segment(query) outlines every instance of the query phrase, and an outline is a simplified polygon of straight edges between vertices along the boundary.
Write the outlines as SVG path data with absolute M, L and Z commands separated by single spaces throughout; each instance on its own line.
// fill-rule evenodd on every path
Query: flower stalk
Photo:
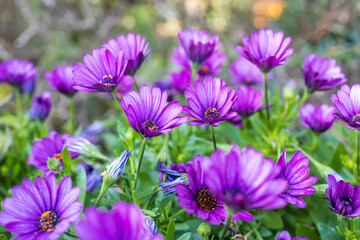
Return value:
M 267 77 L 267 73 L 263 73 L 264 82 L 265 94 L 265 102 L 266 112 L 267 126 L 270 131 L 271 131 L 270 114 L 269 109 L 268 94 Z
M 146 138 L 143 138 L 143 140 L 141 144 L 140 150 L 139 154 L 140 153 L 138 166 L 137 171 L 135 182 L 134 188 L 135 190 L 138 182 L 138 180 L 140 173 L 141 165 L 142 161 L 146 146 L 147 140 Z
M 70 123 L 70 133 L 72 133 L 73 134 L 75 130 L 75 124 L 76 126 L 75 119 L 74 108 L 73 97 L 71 96 L 70 95 L 68 99 L 69 107 Z
M 215 132 L 214 128 L 216 127 L 212 126 L 209 128 L 211 128 L 212 138 L 214 147 L 214 151 L 218 150 L 217 149 L 216 143 Z
M 133 80 L 134 84 L 134 86 L 137 92 L 139 92 L 139 88 L 135 79 L 135 77 L 133 73 L 131 76 Z

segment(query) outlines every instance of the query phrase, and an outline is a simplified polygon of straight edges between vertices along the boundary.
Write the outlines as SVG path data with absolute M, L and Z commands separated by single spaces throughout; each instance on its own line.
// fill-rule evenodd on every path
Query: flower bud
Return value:
M 48 158 L 47 162 L 47 166 L 50 170 L 55 171 L 60 171 L 61 163 L 58 159 L 54 158 Z
M 118 158 L 111 163 L 109 167 L 105 173 L 104 178 L 104 184 L 107 184 L 105 185 L 110 186 L 118 180 L 118 179 L 123 173 L 125 169 L 125 164 L 126 166 L 127 161 L 131 155 L 132 152 L 127 150 L 125 150 Z
M 210 236 L 211 232 L 211 227 L 206 223 L 201 223 L 198 228 L 197 231 L 201 236 L 205 238 L 206 237 Z

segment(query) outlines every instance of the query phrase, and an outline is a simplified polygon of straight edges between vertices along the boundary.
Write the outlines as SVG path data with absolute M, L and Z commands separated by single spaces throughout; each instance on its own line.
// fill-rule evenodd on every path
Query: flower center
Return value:
M 202 188 L 198 193 L 197 199 L 197 203 L 199 207 L 207 212 L 213 211 L 217 205 L 217 200 L 212 192 L 206 188 Z
M 360 124 L 360 114 L 357 114 L 352 117 L 352 121 L 353 121 L 358 124 Z
M 245 80 L 245 82 L 249 82 L 248 83 L 252 82 L 252 78 L 250 77 L 246 77 Z
M 212 118 L 210 119 L 215 119 L 219 117 L 220 113 L 216 108 L 208 108 L 204 113 L 204 117 L 207 119 Z
M 201 66 L 199 70 L 200 71 L 204 73 L 205 74 L 207 74 L 209 71 L 210 70 L 208 66 Z
M 347 205 L 351 205 L 351 199 L 347 200 L 342 200 L 341 203 L 343 203 Z
M 53 158 L 58 159 L 56 160 L 62 161 L 63 159 L 62 153 L 55 153 L 54 155 L 53 153 Z
M 158 131 L 158 127 L 155 122 L 154 122 L 150 120 L 147 120 L 143 123 L 149 130 L 154 131 Z
M 54 230 L 56 226 L 59 222 L 59 218 L 58 214 L 54 211 L 46 211 L 39 217 L 38 224 L 39 228 L 43 231 L 49 232 Z
M 102 77 L 104 78 L 101 80 L 100 79 L 100 83 L 104 84 L 105 86 L 109 86 L 111 81 L 113 77 L 109 74 L 110 75 L 106 75 Z

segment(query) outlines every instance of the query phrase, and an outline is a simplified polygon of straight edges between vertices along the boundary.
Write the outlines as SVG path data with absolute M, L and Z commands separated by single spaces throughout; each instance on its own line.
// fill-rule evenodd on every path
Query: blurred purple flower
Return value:
M 208 33 L 204 31 L 197 31 L 193 29 L 186 30 L 182 30 L 178 35 L 179 41 L 181 45 L 186 53 L 188 57 L 192 62 L 200 64 L 204 62 L 215 50 L 217 45 L 219 42 L 219 36 L 217 35 L 212 36 Z
M 231 81 L 234 85 L 235 84 L 258 85 L 263 84 L 263 75 L 262 73 L 257 66 L 252 63 L 245 58 L 241 57 L 240 57 L 233 62 L 229 69 L 230 74 L 232 75 Z M 270 77 L 268 73 L 268 75 L 268 80 Z
M 250 147 L 247 147 L 242 150 L 234 144 L 226 155 L 222 150 L 215 151 L 210 158 L 213 159 L 213 164 L 209 169 L 206 176 L 208 186 L 218 199 L 222 200 L 227 207 L 231 209 L 236 213 L 232 218 L 233 221 L 239 220 L 252 221 L 255 219 L 247 210 L 256 209 L 263 209 L 265 210 L 282 208 L 286 206 L 286 201 L 280 195 L 286 188 L 286 181 L 275 179 L 274 164 L 271 159 L 264 160 L 263 154 L 259 151 L 257 151 Z
M 43 171 L 43 177 L 47 177 L 50 173 L 57 174 L 59 173 L 55 171 L 52 171 L 48 168 L 47 163 L 48 158 L 54 158 L 58 159 L 61 163 L 60 169 L 64 168 L 63 167 L 63 161 L 62 150 L 65 145 L 65 139 L 71 135 L 65 133 L 61 138 L 56 131 L 53 130 L 49 132 L 48 137 L 43 138 L 40 140 L 34 141 L 33 146 L 31 150 L 31 155 L 28 159 L 28 163 L 35 166 L 38 170 Z M 78 154 L 70 151 L 71 158 L 78 156 Z
M 26 60 L 11 59 L 11 60 L 0 63 L 0 83 L 5 82 L 13 86 L 21 89 L 21 91 L 31 93 L 34 91 L 36 83 L 38 79 L 38 70 L 33 63 Z
M 85 216 L 80 222 L 75 225 L 75 230 L 78 236 L 82 240 L 91 240 L 108 239 L 127 240 L 133 239 L 150 240 L 159 240 L 163 239 L 161 235 L 154 236 L 152 232 L 145 228 L 143 223 L 145 218 L 145 216 L 141 210 L 133 203 L 117 202 L 111 211 L 106 211 L 91 207 L 87 208 L 85 212 Z M 105 224 L 98 224 L 100 223 L 107 223 Z
M 236 127 L 239 128 L 243 126 L 243 124 L 242 119 L 240 115 L 239 115 L 235 116 L 235 117 L 228 120 L 227 121 L 231 123 Z
M 3 225 L 10 232 L 17 234 L 19 236 L 12 238 L 17 240 L 24 239 L 57 239 L 70 228 L 70 225 L 76 222 L 80 217 L 83 204 L 77 200 L 82 190 L 78 187 L 72 187 L 72 182 L 69 176 L 62 178 L 58 186 L 55 176 L 51 174 L 45 180 L 39 176 L 35 178 L 35 183 L 26 178 L 22 181 L 22 185 L 14 186 L 12 190 L 12 197 L 4 199 L 2 203 L 3 212 L 0 212 L 0 225 Z
M 243 36 L 243 43 L 244 47 L 240 46 L 236 46 L 236 50 L 240 55 L 248 60 L 257 66 L 262 72 L 267 73 L 273 68 L 280 65 L 284 64 L 287 59 L 292 55 L 294 49 L 287 49 L 291 42 L 291 37 L 287 37 L 283 40 L 283 32 L 274 32 L 270 29 L 260 29 L 259 32 L 252 32 L 251 37 L 251 41 L 247 36 Z
M 237 116 L 237 112 L 229 112 L 233 104 L 236 100 L 237 96 L 234 89 L 229 91 L 227 86 L 224 81 L 217 77 L 213 78 L 210 76 L 206 76 L 204 81 L 196 81 L 194 85 L 190 85 L 185 91 L 185 97 L 188 102 L 189 106 L 184 106 L 183 110 L 185 114 L 196 119 L 188 122 L 189 125 L 195 125 L 208 124 L 214 126 L 218 126 L 221 121 L 227 120 Z
M 208 221 L 211 224 L 217 225 L 221 224 L 222 220 L 226 219 L 227 213 L 220 199 L 218 199 L 208 187 L 207 183 L 209 178 L 206 178 L 206 170 L 208 169 L 207 162 L 212 161 L 207 157 L 202 157 L 201 155 L 197 154 L 192 161 L 187 162 L 186 167 L 186 173 L 188 181 L 188 186 L 184 183 L 178 183 L 175 187 L 176 195 L 178 198 L 178 202 L 180 206 L 186 209 L 188 214 L 191 215 L 195 213 L 200 219 Z
M 93 191 L 99 186 L 101 185 L 103 179 L 97 170 L 93 168 L 93 166 L 88 164 L 85 162 L 81 162 L 79 165 L 79 166 L 84 168 L 87 176 L 86 181 L 87 181 L 86 186 L 86 191 L 92 192 Z
M 255 90 L 253 86 L 240 85 L 236 90 L 236 93 L 238 97 L 231 109 L 233 111 L 237 112 L 242 118 L 251 116 L 252 115 L 258 111 L 261 107 L 263 103 L 263 95 L 262 90 Z
M 178 94 L 181 93 L 181 94 L 184 93 L 184 92 L 189 85 L 191 85 L 192 77 L 190 72 L 186 71 L 182 71 L 180 72 L 174 72 L 170 73 L 170 84 L 174 93 Z
M 307 55 L 304 62 L 304 67 L 302 70 L 305 83 L 308 88 L 310 92 L 333 89 L 333 88 L 346 82 L 347 80 L 345 77 L 345 75 L 337 64 L 335 59 L 330 59 L 323 57 L 319 57 L 312 53 Z
M 101 121 L 96 121 L 90 125 L 84 130 L 81 132 L 80 136 L 84 137 L 85 138 L 91 142 L 92 144 L 96 144 L 98 141 L 98 136 L 96 136 L 104 130 L 104 126 Z
M 340 216 L 351 218 L 360 216 L 360 186 L 353 187 L 350 183 L 343 181 L 344 180 L 337 181 L 334 176 L 330 175 L 328 177 L 328 182 L 329 186 L 326 190 L 327 196 L 330 202 L 330 206 L 328 205 L 329 209 L 337 214 L 342 215 Z
M 92 55 L 86 54 L 84 57 L 84 61 L 85 65 L 81 63 L 76 63 L 73 70 L 74 80 L 75 84 L 74 89 L 81 91 L 98 92 L 112 92 L 116 88 L 120 81 L 124 73 L 126 65 L 126 61 L 124 59 L 124 54 L 120 51 L 117 56 L 118 57 L 113 57 L 110 51 L 104 48 L 99 49 L 94 49 Z
M 360 130 L 360 84 L 354 84 L 351 88 L 345 84 L 337 91 L 337 94 L 332 94 L 331 99 L 334 104 L 337 111 L 334 113 L 334 117 L 339 119 L 347 123 L 347 127 L 350 129 Z
M 319 106 L 315 106 L 310 103 L 308 103 L 304 105 L 304 106 L 300 108 L 299 113 L 303 121 L 302 122 L 303 125 L 310 128 L 313 132 L 317 133 L 321 133 L 326 131 L 332 127 L 334 120 L 335 119 L 333 115 L 335 112 L 335 108 L 326 104 L 323 104 Z
M 143 224 L 145 228 L 147 228 L 149 232 L 153 234 L 154 235 L 156 235 L 158 232 L 158 228 L 154 220 L 150 219 L 152 218 L 145 217 Z
M 151 51 L 151 49 L 148 49 L 148 44 L 145 37 L 142 38 L 140 34 L 135 34 L 131 32 L 126 36 L 120 34 L 115 41 L 115 39 L 111 39 L 106 43 L 101 46 L 111 51 L 112 55 L 116 58 L 121 51 L 124 53 L 124 57 L 127 62 L 127 65 L 125 70 L 125 74 L 130 75 L 134 75 L 141 66 L 144 61 L 148 55 Z
M 28 112 L 29 115 L 31 119 L 37 119 L 42 120 L 46 118 L 50 112 L 51 108 L 51 93 L 49 92 L 45 92 L 41 95 L 33 98 L 31 107 Z
M 59 92 L 64 95 L 71 96 L 77 92 L 73 87 L 74 85 L 75 87 L 75 83 L 73 79 L 73 75 L 72 70 L 73 72 L 73 66 L 69 65 L 64 65 L 66 66 L 59 66 L 53 69 L 52 72 L 45 72 L 44 75 L 45 79 L 49 82 L 49 86 L 53 89 Z
M 308 177 L 310 170 L 308 157 L 302 155 L 300 151 L 296 152 L 291 158 L 287 165 L 286 162 L 286 149 L 284 149 L 281 155 L 276 164 L 276 167 L 279 172 L 277 178 L 281 179 L 286 180 L 287 186 L 285 190 L 281 195 L 288 203 L 296 206 L 300 208 L 305 208 L 306 204 L 305 201 L 300 196 L 308 196 L 316 192 L 315 188 L 310 187 L 318 181 L 318 178 L 313 176 Z
M 292 240 L 291 236 L 289 232 L 285 230 L 283 231 L 278 235 L 277 240 Z M 297 236 L 299 237 L 295 237 L 293 240 L 311 240 L 308 238 L 304 238 L 306 237 Z
M 163 92 L 158 88 L 153 88 L 152 90 L 146 85 L 141 86 L 140 93 L 132 91 L 124 95 L 124 98 L 119 101 L 128 119 L 130 125 L 133 129 L 141 134 L 145 138 L 150 139 L 165 133 L 169 133 L 172 129 L 185 123 L 189 120 L 187 116 L 178 116 L 182 111 L 183 107 L 176 101 L 166 104 L 168 96 L 167 92 Z

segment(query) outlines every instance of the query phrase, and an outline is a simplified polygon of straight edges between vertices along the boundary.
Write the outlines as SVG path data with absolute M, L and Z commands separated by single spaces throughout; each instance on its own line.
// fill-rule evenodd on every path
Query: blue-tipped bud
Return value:
M 65 141 L 65 145 L 69 151 L 77 153 L 85 156 L 91 158 L 95 158 L 107 160 L 109 159 L 101 153 L 98 148 L 94 145 L 87 139 L 83 137 L 79 136 L 68 136 Z
M 154 220 L 150 217 L 146 217 L 144 220 L 143 225 L 145 228 L 146 229 L 154 235 L 156 235 L 158 232 L 158 228 Z
M 127 161 L 131 155 L 132 152 L 127 150 L 125 150 L 117 159 L 113 161 L 107 171 L 107 175 L 114 179 L 118 179 L 123 173 L 125 169 L 125 166 Z

